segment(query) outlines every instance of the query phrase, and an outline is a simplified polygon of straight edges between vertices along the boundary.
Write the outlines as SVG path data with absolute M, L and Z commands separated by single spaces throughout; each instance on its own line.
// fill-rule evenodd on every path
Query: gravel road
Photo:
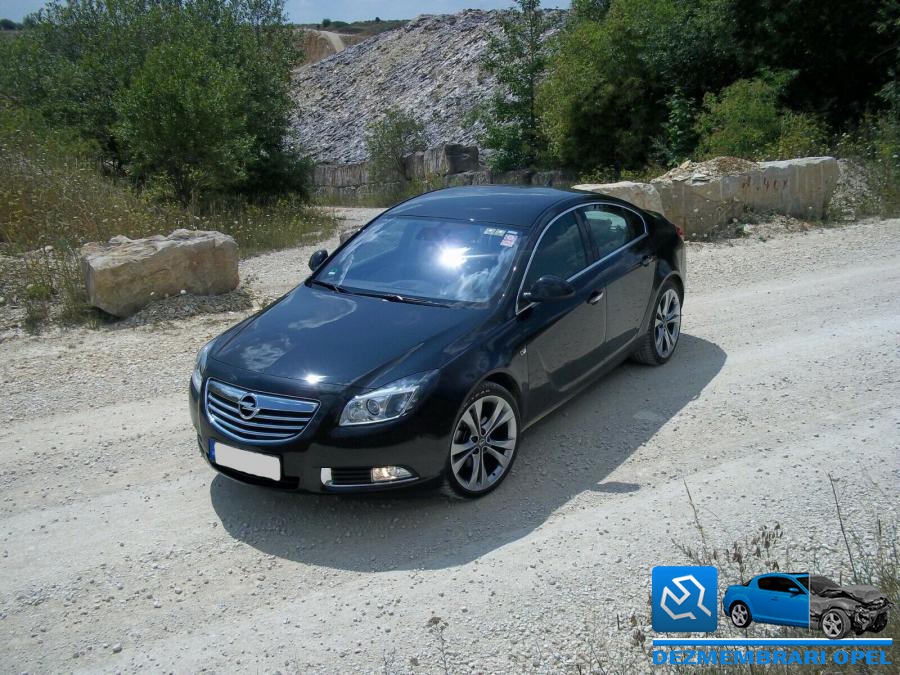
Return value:
M 900 221 L 892 220 L 719 244 L 691 244 L 683 339 L 673 360 L 662 369 L 625 365 L 527 433 L 516 467 L 500 490 L 477 502 L 461 502 L 430 491 L 397 496 L 340 498 L 277 493 L 236 484 L 209 470 L 198 457 L 186 407 L 187 382 L 197 348 L 242 315 L 209 315 L 155 327 L 56 332 L 0 342 L 0 629 L 0 671 L 13 672 L 251 671 L 256 672 L 446 672 L 454 672 L 570 672 L 592 650 L 622 668 L 651 671 L 649 658 L 633 645 L 646 626 L 651 566 L 688 562 L 676 543 L 699 545 L 687 484 L 709 545 L 723 546 L 777 521 L 785 534 L 776 554 L 835 578 L 847 571 L 827 472 L 837 480 L 848 529 L 870 548 L 875 516 L 896 528 L 900 479 Z M 309 247 L 254 258 L 241 265 L 259 292 L 276 296 L 305 277 Z

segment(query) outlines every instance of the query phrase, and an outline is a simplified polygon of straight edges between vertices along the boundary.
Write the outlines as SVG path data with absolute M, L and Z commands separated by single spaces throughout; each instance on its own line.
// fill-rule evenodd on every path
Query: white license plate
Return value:
M 281 473 L 280 458 L 244 450 L 213 441 L 213 461 L 218 465 L 240 471 L 249 474 L 277 481 L 281 480 Z

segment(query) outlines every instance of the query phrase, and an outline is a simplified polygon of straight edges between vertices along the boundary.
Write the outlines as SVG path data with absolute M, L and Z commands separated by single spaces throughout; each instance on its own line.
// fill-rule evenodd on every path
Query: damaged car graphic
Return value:
M 824 576 L 811 575 L 809 579 L 810 597 L 810 629 L 816 630 L 821 629 L 826 637 L 833 639 L 844 638 L 852 631 L 857 635 L 867 632 L 879 633 L 886 627 L 888 620 L 888 609 L 892 604 L 884 593 L 874 586 L 866 585 L 853 585 L 841 586 Z

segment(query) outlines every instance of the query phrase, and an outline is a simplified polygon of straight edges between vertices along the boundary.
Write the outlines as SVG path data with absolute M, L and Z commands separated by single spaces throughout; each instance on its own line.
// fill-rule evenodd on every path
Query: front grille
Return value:
M 365 485 L 372 484 L 371 475 L 371 469 L 368 467 L 353 467 L 349 468 L 331 468 L 331 479 L 330 484 L 336 486 Z
M 319 405 L 317 401 L 279 396 L 246 390 L 209 379 L 206 388 L 206 412 L 212 424 L 221 432 L 240 441 L 257 444 L 276 443 L 286 441 L 299 435 L 310 421 Z

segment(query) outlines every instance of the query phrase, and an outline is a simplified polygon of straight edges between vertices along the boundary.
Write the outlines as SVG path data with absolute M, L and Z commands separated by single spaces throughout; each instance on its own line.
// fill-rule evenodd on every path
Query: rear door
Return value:
M 626 344 L 636 336 L 649 303 L 655 271 L 656 261 L 644 219 L 637 211 L 619 205 L 598 203 L 586 206 L 578 211 L 585 224 L 596 261 L 595 285 L 604 286 L 607 299 L 607 331 L 604 356 L 610 355 Z
M 529 289 L 536 280 L 545 275 L 554 275 L 570 281 L 576 288 L 575 297 L 551 302 L 529 303 L 520 297 L 517 309 L 517 320 L 525 324 L 529 375 L 529 420 L 538 417 L 562 401 L 593 369 L 606 336 L 606 295 L 594 283 L 590 275 L 584 273 L 594 261 L 587 235 L 574 210 L 560 216 L 544 229 L 529 262 L 522 285 L 523 291 Z

